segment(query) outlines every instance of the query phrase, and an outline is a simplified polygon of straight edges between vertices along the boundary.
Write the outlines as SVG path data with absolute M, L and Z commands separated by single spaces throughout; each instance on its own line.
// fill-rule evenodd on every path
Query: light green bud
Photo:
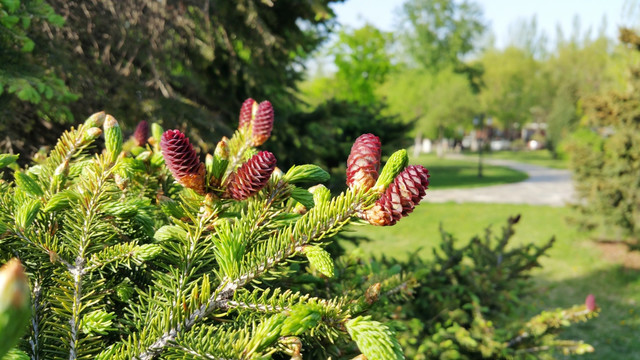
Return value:
M 314 165 L 306 164 L 308 165 L 295 166 L 291 167 L 284 177 L 284 180 L 290 183 L 294 184 L 300 182 L 312 183 L 316 183 L 323 182 L 329 180 L 330 176 L 327 172 L 318 166 Z
M 322 274 L 329 278 L 334 277 L 334 264 L 332 259 L 329 253 L 320 247 L 308 245 L 309 246 L 304 246 L 302 252 L 306 255 L 309 262 L 314 268 Z
M 122 150 L 123 142 L 123 138 L 122 131 L 118 123 L 114 117 L 110 115 L 106 115 L 104 122 L 105 144 L 108 156 L 111 162 L 115 162 L 117 158 L 120 154 Z
M 91 128 L 94 127 L 101 127 L 103 124 L 105 120 L 106 114 L 104 111 L 100 111 L 91 115 L 90 117 L 86 119 L 84 123 L 85 127 Z
M 393 182 L 396 177 L 408 164 L 408 155 L 406 149 L 401 149 L 392 154 L 389 158 L 376 182 L 374 187 L 374 191 L 384 192 L 389 185 Z

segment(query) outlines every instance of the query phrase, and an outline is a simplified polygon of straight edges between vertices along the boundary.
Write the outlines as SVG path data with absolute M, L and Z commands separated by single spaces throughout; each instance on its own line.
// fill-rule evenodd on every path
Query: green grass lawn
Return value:
M 584 324 L 576 324 L 565 331 L 563 337 L 569 339 L 582 339 L 596 348 L 596 352 L 579 358 L 584 359 L 640 359 L 640 342 L 636 339 L 640 326 L 640 271 L 625 268 L 621 264 L 604 259 L 599 248 L 588 239 L 590 235 L 579 232 L 565 222 L 572 210 L 564 207 L 492 204 L 457 204 L 451 203 L 437 204 L 423 203 L 409 216 L 390 229 L 370 226 L 354 226 L 350 228 L 359 234 L 366 235 L 375 240 L 361 245 L 362 250 L 371 254 L 403 257 L 409 252 L 422 248 L 420 255 L 431 258 L 431 249 L 437 246 L 440 240 L 439 227 L 441 223 L 446 231 L 453 234 L 462 242 L 467 242 L 474 234 L 482 234 L 487 226 L 493 225 L 494 233 L 498 233 L 509 215 L 521 214 L 522 218 L 516 228 L 513 243 L 543 242 L 555 235 L 557 240 L 548 257 L 542 259 L 543 268 L 534 270 L 535 294 L 525 300 L 534 307 L 524 316 L 530 316 L 542 310 L 581 304 L 587 294 L 593 293 L 602 309 L 601 316 Z
M 431 154 L 423 154 L 416 158 L 411 159 L 411 164 L 419 164 L 425 166 L 429 171 L 432 176 L 430 186 L 431 189 L 438 189 L 460 187 L 475 187 L 517 182 L 528 179 L 526 174 L 506 167 L 483 164 L 483 178 L 478 178 L 478 162 L 471 159 L 463 160 L 439 158 L 435 155 Z
M 549 150 L 537 150 L 535 151 L 505 151 L 491 152 L 487 154 L 487 158 L 492 159 L 503 159 L 510 160 L 542 166 L 560 169 L 564 169 L 568 168 L 568 159 L 554 158 L 552 154 Z

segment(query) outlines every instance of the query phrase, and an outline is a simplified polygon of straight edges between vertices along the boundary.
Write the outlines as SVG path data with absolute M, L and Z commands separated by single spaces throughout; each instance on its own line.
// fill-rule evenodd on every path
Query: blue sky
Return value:
M 496 38 L 496 46 L 501 47 L 507 43 L 508 39 L 509 26 L 519 19 L 530 19 L 533 15 L 537 16 L 538 25 L 552 41 L 555 37 L 557 23 L 561 26 L 566 37 L 572 33 L 574 15 L 579 15 L 582 33 L 591 27 L 593 34 L 601 27 L 603 16 L 607 19 L 606 34 L 611 37 L 616 37 L 618 25 L 627 24 L 633 19 L 629 9 L 631 3 L 635 0 L 476 0 L 484 10 L 484 17 L 490 24 L 490 28 Z M 333 5 L 340 23 L 355 27 L 363 25 L 366 21 L 381 29 L 389 31 L 393 30 L 397 20 L 397 11 L 404 0 L 348 0 L 343 3 Z

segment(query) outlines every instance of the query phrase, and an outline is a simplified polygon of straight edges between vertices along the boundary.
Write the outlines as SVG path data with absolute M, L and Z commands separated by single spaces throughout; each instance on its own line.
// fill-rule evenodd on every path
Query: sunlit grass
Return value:
M 527 179 L 527 175 L 522 172 L 505 167 L 483 164 L 482 177 L 478 177 L 478 162 L 471 160 L 463 160 L 444 158 L 440 158 L 432 154 L 424 154 L 411 160 L 411 163 L 425 166 L 429 171 L 431 175 L 430 189 L 437 189 L 461 187 L 477 187 L 517 182 L 522 181 Z
M 532 272 L 536 286 L 532 295 L 522 300 L 531 306 L 520 316 L 529 317 L 543 310 L 583 303 L 586 294 L 593 293 L 602 311 L 600 317 L 585 324 L 572 325 L 564 334 L 565 339 L 581 339 L 597 348 L 595 353 L 580 359 L 640 359 L 640 344 L 632 334 L 637 334 L 640 328 L 640 273 L 635 270 L 625 269 L 621 265 L 604 260 L 600 251 L 589 239 L 589 234 L 581 233 L 564 220 L 572 214 L 570 208 L 541 206 L 498 204 L 465 204 L 447 203 L 441 204 L 423 203 L 408 217 L 403 219 L 393 227 L 383 228 L 368 226 L 351 227 L 357 234 L 369 236 L 374 241 L 360 245 L 365 253 L 403 258 L 409 252 L 422 248 L 420 255 L 430 259 L 432 249 L 440 243 L 439 225 L 459 239 L 460 244 L 466 243 L 474 234 L 482 235 L 486 226 L 493 225 L 493 233 L 498 234 L 509 216 L 521 214 L 522 218 L 516 228 L 512 244 L 520 244 L 532 242 L 540 244 L 555 235 L 556 241 L 548 256 L 540 260 L 543 267 Z
M 568 160 L 565 158 L 554 158 L 552 153 L 548 150 L 527 151 L 507 151 L 491 152 L 487 154 L 487 158 L 492 159 L 501 159 L 512 160 L 525 163 L 553 168 L 564 169 L 568 168 Z

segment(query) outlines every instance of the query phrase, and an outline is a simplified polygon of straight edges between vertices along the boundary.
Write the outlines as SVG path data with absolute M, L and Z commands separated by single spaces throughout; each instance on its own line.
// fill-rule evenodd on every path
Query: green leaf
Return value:
M 25 29 L 28 29 L 30 27 L 31 21 L 31 17 L 29 16 L 22 16 L 21 19 L 22 23 L 22 27 Z
M 329 253 L 322 248 L 317 246 L 305 246 L 303 249 L 303 254 L 305 254 L 311 265 L 317 270 L 321 273 L 331 279 L 334 275 L 334 264 L 332 259 Z
M 64 25 L 65 21 L 64 17 L 57 14 L 52 14 L 48 16 L 47 19 L 50 23 L 58 27 L 60 27 Z
M 35 44 L 32 40 L 27 38 L 25 40 L 21 49 L 22 52 L 32 52 L 35 46 Z
M 291 193 L 291 197 L 297 201 L 308 209 L 312 209 L 315 205 L 314 200 L 314 196 L 307 190 L 301 188 L 295 187 L 294 186 Z
M 26 174 L 20 171 L 18 171 L 14 174 L 16 186 L 28 194 L 35 197 L 40 197 L 44 195 L 43 191 L 38 184 L 33 178 Z
M 359 316 L 346 322 L 345 325 L 348 332 L 351 337 L 356 343 L 361 352 L 369 359 L 374 359 L 397 360 L 405 358 L 401 347 L 391 330 L 385 325 L 377 321 L 370 320 L 370 316 L 363 317 Z
M 10 29 L 14 27 L 19 21 L 20 18 L 18 16 L 10 15 L 8 16 L 0 16 L 0 24 L 1 24 Z
M 15 162 L 19 157 L 19 155 L 7 154 L 0 154 L 0 169 L 5 167 Z
M 20 5 L 20 0 L 0 0 L 0 5 L 1 3 L 3 7 L 7 9 L 9 13 L 13 13 L 17 11 L 19 9 Z
M 39 94 L 32 86 L 28 85 L 24 85 L 16 94 L 20 100 L 27 101 L 28 101 L 34 104 L 38 104 L 40 102 L 41 98 Z
M 293 184 L 301 182 L 314 183 L 324 182 L 329 180 L 330 176 L 327 172 L 318 166 L 314 165 L 306 164 L 308 165 L 295 166 L 291 167 L 285 175 L 283 179 L 289 183 Z

